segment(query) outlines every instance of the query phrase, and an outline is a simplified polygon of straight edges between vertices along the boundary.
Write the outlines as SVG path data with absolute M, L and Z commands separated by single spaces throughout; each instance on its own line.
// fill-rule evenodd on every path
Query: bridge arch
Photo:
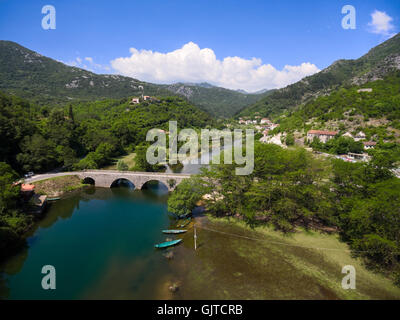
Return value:
M 160 179 L 150 179 L 148 180 L 142 184 L 141 189 L 141 190 L 146 189 L 154 190 L 156 189 L 159 191 L 156 193 L 168 193 L 168 192 L 170 189 L 168 185 L 163 181 Z
M 82 179 L 82 183 L 85 184 L 95 185 L 95 179 L 94 179 L 90 177 L 86 177 Z
M 113 180 L 110 185 L 110 188 L 119 187 L 126 187 L 130 189 L 135 189 L 136 187 L 134 183 L 129 179 L 125 178 L 117 178 Z

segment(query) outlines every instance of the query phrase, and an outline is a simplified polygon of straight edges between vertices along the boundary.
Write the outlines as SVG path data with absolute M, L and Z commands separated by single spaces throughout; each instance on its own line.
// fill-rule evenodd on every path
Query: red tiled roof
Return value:
M 35 187 L 34 185 L 30 184 L 22 184 L 21 187 L 21 191 L 33 191 Z
M 362 143 L 366 146 L 375 146 L 377 143 L 373 141 L 366 141 L 368 142 L 364 142 Z
M 332 131 L 316 130 L 311 130 L 307 132 L 309 133 L 307 134 L 313 134 L 326 135 L 333 136 L 339 133 L 336 131 Z

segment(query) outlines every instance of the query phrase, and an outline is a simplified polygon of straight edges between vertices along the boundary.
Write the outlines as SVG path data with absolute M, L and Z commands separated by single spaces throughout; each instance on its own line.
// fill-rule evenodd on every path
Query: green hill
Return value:
M 237 91 L 217 87 L 207 84 L 185 84 L 163 85 L 152 84 L 128 77 L 117 75 L 96 74 L 76 67 L 72 67 L 39 54 L 11 41 L 0 41 L 0 90 L 12 94 L 25 98 L 40 104 L 65 104 L 72 101 L 91 101 L 111 98 L 116 99 L 142 95 L 142 91 L 139 86 L 143 87 L 145 95 L 164 97 L 174 94 L 184 97 L 203 110 L 217 117 L 230 117 L 247 106 L 255 102 L 266 94 L 244 94 Z
M 204 84 L 189 84 L 177 83 L 166 87 L 167 89 L 176 94 L 184 96 L 190 101 L 204 110 L 215 116 L 221 116 L 227 118 L 234 116 L 238 112 L 269 94 L 269 90 L 258 94 L 251 94 L 240 91 L 236 91 Z
M 400 34 L 397 35 L 370 50 L 367 54 L 358 59 L 352 60 L 338 60 L 327 68 L 316 74 L 312 75 L 284 88 L 270 92 L 270 94 L 242 111 L 240 115 L 245 116 L 252 115 L 257 111 L 263 116 L 277 115 L 283 111 L 292 109 L 301 104 L 312 100 L 319 96 L 327 94 L 336 89 L 343 86 L 359 85 L 371 81 L 381 79 L 387 74 L 395 70 L 400 69 Z
M 150 102 L 146 101 L 136 105 L 130 104 L 128 99 L 106 99 L 101 101 L 72 103 L 65 107 L 56 106 L 52 107 L 44 106 L 38 106 L 18 97 L 0 93 L 0 134 L 2 138 L 0 142 L 0 162 L 6 162 L 19 172 L 33 171 L 38 172 L 48 171 L 60 167 L 72 168 L 78 166 L 84 157 L 90 161 L 83 162 L 86 168 L 98 168 L 111 163 L 113 158 L 135 149 L 146 141 L 146 134 L 149 129 L 156 128 L 168 130 L 168 121 L 173 120 L 177 121 L 180 128 L 184 127 L 201 128 L 208 125 L 215 126 L 214 120 L 206 113 L 195 107 L 182 98 L 174 97 L 161 98 L 156 101 Z
M 319 97 L 314 100 L 302 105 L 296 110 L 283 115 L 279 118 L 280 126 L 276 131 L 291 131 L 305 129 L 321 129 L 325 128 L 346 131 L 354 132 L 362 130 L 373 134 L 366 136 L 371 137 L 376 133 L 380 138 L 387 139 L 400 138 L 400 70 L 389 74 L 381 80 L 372 81 L 359 86 L 351 86 L 347 88 L 341 88 L 328 95 Z M 378 128 L 389 128 L 388 134 L 384 134 L 385 130 L 381 131 L 378 135 Z M 396 132 L 395 136 L 391 135 L 392 131 Z
M 169 91 L 159 86 L 143 82 L 127 77 L 116 75 L 99 75 L 79 68 L 68 66 L 62 63 L 46 57 L 10 41 L 0 41 L 0 90 L 43 104 L 54 103 L 63 104 L 76 100 L 98 100 L 106 98 L 120 98 L 142 94 L 139 86 L 143 86 L 146 95 L 154 95 L 163 96 L 170 95 Z

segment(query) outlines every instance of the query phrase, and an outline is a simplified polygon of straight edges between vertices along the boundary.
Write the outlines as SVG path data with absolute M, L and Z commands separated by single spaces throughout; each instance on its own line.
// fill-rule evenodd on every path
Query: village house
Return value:
M 366 150 L 371 149 L 375 147 L 377 143 L 373 141 L 365 141 L 367 142 L 363 142 L 364 148 Z
M 278 124 L 271 123 L 269 126 L 269 129 L 272 130 L 278 127 L 280 125 Z
M 352 153 L 350 151 L 347 155 L 347 157 L 351 160 L 356 160 L 368 162 L 370 160 L 370 156 L 368 154 L 364 153 L 360 154 L 356 153 Z
M 270 123 L 270 120 L 267 118 L 262 118 L 260 122 L 260 124 L 265 124 Z
M 359 141 L 365 139 L 366 137 L 366 136 L 361 130 L 359 133 L 358 132 L 354 138 L 355 141 Z
M 21 183 L 20 189 L 20 193 L 25 202 L 29 204 L 28 212 L 31 213 L 41 214 L 44 210 L 47 204 L 47 196 L 45 195 L 41 195 L 37 194 L 34 192 L 35 188 L 35 185 L 31 184 L 25 184 Z
M 357 91 L 358 93 L 363 92 L 371 92 L 374 90 L 371 88 L 361 88 L 363 89 L 358 89 Z
M 132 98 L 131 103 L 132 104 L 136 104 L 140 103 L 140 102 L 139 98 Z
M 239 120 L 239 124 L 244 124 L 247 122 L 245 120 L 241 119 Z
M 307 138 L 309 141 L 313 141 L 313 140 L 316 136 L 321 142 L 325 143 L 336 136 L 338 133 L 337 131 L 333 131 L 315 130 L 309 130 L 307 134 Z
M 353 135 L 351 133 L 347 132 L 341 136 L 346 137 L 354 139 Z

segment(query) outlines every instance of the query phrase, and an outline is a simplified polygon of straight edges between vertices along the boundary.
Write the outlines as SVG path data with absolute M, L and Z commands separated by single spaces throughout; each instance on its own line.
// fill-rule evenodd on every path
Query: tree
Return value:
M 294 145 L 295 141 L 295 139 L 293 133 L 288 133 L 286 137 L 286 138 L 285 142 L 287 146 L 291 146 Z
M 3 162 L 0 162 L 0 217 L 5 215 L 12 210 L 16 208 L 16 202 L 19 194 L 19 190 L 17 186 L 13 186 L 13 183 L 17 177 L 16 172 L 7 164 Z
M 21 144 L 21 151 L 23 152 L 17 155 L 17 160 L 22 167 L 25 172 L 30 170 L 35 171 L 46 171 L 53 168 L 57 165 L 56 153 L 53 145 L 41 135 L 36 133 L 32 136 L 25 137 Z
M 161 171 L 165 169 L 165 165 L 155 164 L 150 164 L 147 160 L 146 156 L 147 150 L 147 146 L 145 145 L 140 145 L 136 147 L 135 152 L 136 153 L 134 170 L 137 171 L 152 172 L 156 172 Z
M 203 185 L 203 182 L 197 177 L 191 177 L 193 178 L 186 179 L 181 182 L 171 194 L 168 199 L 168 211 L 169 211 L 177 215 L 185 215 L 191 213 L 194 208 L 195 208 L 196 204 L 202 197 L 205 194 L 206 190 Z
M 118 160 L 117 165 L 117 170 L 122 171 L 127 171 L 129 169 L 127 164 L 122 160 Z

